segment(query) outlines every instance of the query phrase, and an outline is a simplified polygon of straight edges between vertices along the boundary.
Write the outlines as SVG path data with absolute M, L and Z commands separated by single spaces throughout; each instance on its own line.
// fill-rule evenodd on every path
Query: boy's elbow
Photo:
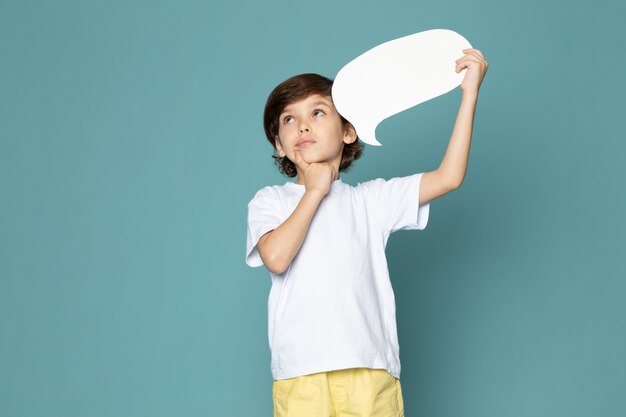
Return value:
M 433 186 L 428 188 L 435 188 L 440 192 L 436 196 L 442 195 L 460 188 L 463 182 L 465 174 L 461 175 L 457 172 L 453 172 L 445 171 L 440 168 L 432 172 L 424 174 L 429 176 L 429 183 Z
M 457 189 L 460 188 L 464 180 L 464 177 L 458 177 L 453 179 L 449 182 L 449 183 L 450 190 L 452 191 Z
M 276 269 L 268 267 L 266 268 L 272 273 L 276 275 L 279 275 L 283 273 L 286 269 L 287 268 L 278 268 Z
M 269 271 L 275 274 L 281 274 L 287 269 L 288 265 L 280 254 L 270 250 L 269 251 L 267 247 L 263 247 L 264 250 L 260 250 L 259 253 L 264 264 Z
M 258 244 L 258 248 L 259 254 L 263 263 L 267 269 L 271 272 L 275 274 L 280 274 L 286 270 L 286 267 L 283 262 L 278 253 L 276 253 L 272 246 L 268 245 L 268 240 L 273 231 L 268 232 L 260 238 Z
M 268 259 L 263 259 L 264 264 L 268 270 L 274 274 L 282 274 L 286 270 L 288 265 L 284 262 L 277 256 L 272 254 L 266 258 Z

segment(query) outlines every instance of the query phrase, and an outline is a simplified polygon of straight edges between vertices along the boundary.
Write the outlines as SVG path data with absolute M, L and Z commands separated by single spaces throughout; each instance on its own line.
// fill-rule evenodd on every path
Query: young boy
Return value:
M 269 96 L 264 113 L 264 125 L 266 136 L 279 155 L 274 157 L 280 171 L 297 181 L 261 188 L 248 204 L 247 265 L 255 267 L 264 264 L 271 274 L 272 284 L 268 301 L 268 333 L 272 359 L 274 416 L 404 416 L 400 380 L 400 365 L 393 290 L 390 282 L 384 248 L 391 233 L 398 230 L 422 230 L 427 225 L 431 201 L 459 187 L 465 177 L 478 92 L 488 66 L 481 52 L 475 49 L 466 49 L 456 65 L 456 72 L 467 69 L 462 85 L 462 101 L 446 154 L 437 170 L 388 180 L 376 179 L 353 186 L 343 183 L 339 175 L 361 156 L 362 146 L 352 125 L 337 112 L 331 98 L 332 81 L 316 74 L 305 74 L 293 77 L 278 85 Z

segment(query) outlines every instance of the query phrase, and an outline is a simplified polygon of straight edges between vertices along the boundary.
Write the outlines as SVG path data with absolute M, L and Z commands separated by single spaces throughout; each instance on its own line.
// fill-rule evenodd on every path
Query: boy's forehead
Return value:
M 319 94 L 315 93 L 317 94 L 312 94 L 302 99 L 296 101 L 284 107 L 282 111 L 283 113 L 289 111 L 293 107 L 304 104 L 315 105 L 324 104 L 331 107 L 334 107 L 331 97 Z

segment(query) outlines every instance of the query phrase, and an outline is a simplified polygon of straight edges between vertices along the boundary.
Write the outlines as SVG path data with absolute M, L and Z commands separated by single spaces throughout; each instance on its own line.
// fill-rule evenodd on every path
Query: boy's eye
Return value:
M 293 117 L 291 116 L 286 116 L 283 119 L 283 121 L 285 124 L 289 124 L 293 119 Z
M 316 116 L 322 114 L 320 115 L 324 115 L 326 114 L 324 110 L 320 109 L 315 109 L 313 112 L 314 115 Z

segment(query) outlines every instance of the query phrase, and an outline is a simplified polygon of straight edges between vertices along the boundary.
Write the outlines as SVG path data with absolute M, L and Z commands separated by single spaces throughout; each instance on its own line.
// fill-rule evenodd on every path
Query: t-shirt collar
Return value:
M 298 184 L 294 182 L 290 181 L 285 182 L 285 186 L 291 189 L 304 191 L 306 189 L 304 184 Z M 342 178 L 338 178 L 338 179 L 333 181 L 331 184 L 331 191 L 336 189 L 339 187 L 343 184 L 344 184 L 341 179 Z

